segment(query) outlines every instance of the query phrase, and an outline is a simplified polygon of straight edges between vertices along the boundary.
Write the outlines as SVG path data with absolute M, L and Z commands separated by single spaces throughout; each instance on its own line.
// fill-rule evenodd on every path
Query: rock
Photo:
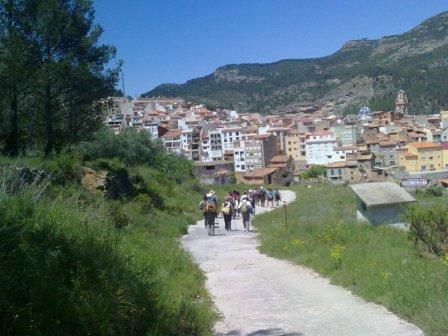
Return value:
M 82 186 L 88 190 L 92 191 L 97 190 L 105 190 L 105 183 L 107 175 L 107 171 L 100 171 L 98 172 L 92 169 L 85 167 L 83 169 L 83 175 L 81 179 L 81 182 Z

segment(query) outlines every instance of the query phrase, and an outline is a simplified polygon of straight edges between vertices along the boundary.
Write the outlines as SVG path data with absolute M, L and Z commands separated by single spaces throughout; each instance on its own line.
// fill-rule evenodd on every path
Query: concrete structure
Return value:
M 363 183 L 351 185 L 350 187 L 356 195 L 357 203 L 357 216 L 359 221 L 366 221 L 372 224 L 397 224 L 402 223 L 403 206 L 415 201 L 415 200 L 411 195 L 398 185 L 392 182 L 377 182 L 373 183 Z
M 268 164 L 267 168 L 277 168 L 277 170 L 273 177 L 272 182 L 276 184 L 285 185 L 289 185 L 293 182 L 294 178 L 294 170 L 295 170 L 293 157 L 285 155 L 279 155 L 272 158 Z
M 233 169 L 234 165 L 232 161 L 216 161 L 212 162 L 195 162 L 194 165 L 195 169 L 195 173 L 201 183 L 206 184 L 225 184 L 233 173 Z

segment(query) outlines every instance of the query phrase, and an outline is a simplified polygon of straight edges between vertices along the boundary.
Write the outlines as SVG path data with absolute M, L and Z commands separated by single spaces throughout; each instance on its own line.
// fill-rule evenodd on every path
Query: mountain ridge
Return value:
M 141 96 L 179 96 L 191 101 L 217 107 L 236 109 L 242 111 L 280 114 L 304 111 L 321 110 L 325 112 L 353 113 L 363 105 L 367 105 L 375 109 L 392 109 L 397 90 L 403 89 L 407 92 L 410 102 L 409 109 L 411 113 L 431 113 L 448 106 L 448 10 L 424 21 L 414 28 L 402 34 L 385 36 L 377 39 L 369 39 L 365 38 L 347 41 L 339 50 L 327 56 L 302 59 L 285 59 L 269 63 L 253 63 L 229 64 L 219 67 L 211 74 L 190 80 L 183 84 L 162 84 Z

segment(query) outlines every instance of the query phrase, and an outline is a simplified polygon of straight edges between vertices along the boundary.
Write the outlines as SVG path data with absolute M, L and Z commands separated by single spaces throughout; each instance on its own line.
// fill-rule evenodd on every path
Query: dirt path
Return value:
M 226 232 L 221 222 L 221 230 L 216 237 L 208 237 L 202 221 L 196 225 L 190 226 L 188 234 L 181 239 L 184 247 L 190 251 L 201 268 L 205 272 L 207 279 L 206 285 L 214 300 L 216 306 L 223 318 L 215 325 L 217 335 L 283 336 L 302 335 L 336 336 L 340 335 L 373 336 L 410 336 L 423 335 L 422 331 L 415 326 L 402 320 L 379 305 L 368 303 L 353 295 L 348 290 L 330 284 L 328 280 L 305 268 L 261 254 L 257 248 L 259 244 L 255 233 L 245 233 L 241 222 L 237 222 L 238 231 Z M 286 190 L 281 196 L 289 203 L 295 199 L 295 193 Z M 270 210 L 266 208 L 257 208 L 257 213 Z

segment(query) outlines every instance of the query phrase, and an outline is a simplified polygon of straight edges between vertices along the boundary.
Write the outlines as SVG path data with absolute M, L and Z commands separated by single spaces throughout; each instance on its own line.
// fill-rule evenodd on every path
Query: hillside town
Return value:
M 410 185 L 426 183 L 427 179 L 446 181 L 448 174 L 448 111 L 430 115 L 408 115 L 408 98 L 403 90 L 397 93 L 394 111 L 372 111 L 367 107 L 362 107 L 357 115 L 330 114 L 320 111 L 282 115 L 263 115 L 256 113 L 240 113 L 234 110 L 219 109 L 212 111 L 204 105 L 196 105 L 177 98 L 152 98 L 130 99 L 119 97 L 112 97 L 107 100 L 108 110 L 106 124 L 117 133 L 128 127 L 150 133 L 154 139 L 159 139 L 169 152 L 187 157 L 193 161 L 198 177 L 205 183 L 225 184 L 231 180 L 249 184 L 267 184 L 276 183 L 288 185 L 301 179 L 301 174 L 314 165 L 325 167 L 327 180 L 336 184 L 381 181 L 393 176 Z

